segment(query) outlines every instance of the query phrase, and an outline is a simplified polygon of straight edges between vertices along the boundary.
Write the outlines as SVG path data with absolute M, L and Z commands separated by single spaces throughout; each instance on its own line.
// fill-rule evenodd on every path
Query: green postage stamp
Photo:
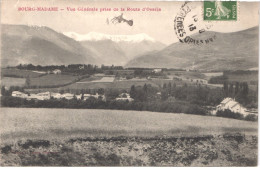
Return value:
M 209 20 L 216 21 L 224 21 L 233 20 L 237 20 L 237 1 L 204 1 L 204 20 L 206 20 L 211 21 Z

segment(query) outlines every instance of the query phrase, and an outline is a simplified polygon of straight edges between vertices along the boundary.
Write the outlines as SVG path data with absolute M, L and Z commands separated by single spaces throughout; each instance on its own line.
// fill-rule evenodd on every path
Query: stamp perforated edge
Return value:
M 202 20 L 205 22 L 211 23 L 224 22 L 239 22 L 240 20 L 240 16 L 239 18 L 240 14 L 240 2 L 239 1 L 235 1 L 237 2 L 237 19 L 235 20 L 204 20 L 204 1 L 200 1 L 202 2 L 201 13 Z

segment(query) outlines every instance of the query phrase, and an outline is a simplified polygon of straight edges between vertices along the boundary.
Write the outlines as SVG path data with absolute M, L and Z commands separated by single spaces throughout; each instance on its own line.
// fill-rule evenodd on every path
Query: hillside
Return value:
M 2 43 L 1 56 L 2 66 L 12 66 L 16 65 L 20 63 L 25 64 L 31 63 L 35 65 L 59 65 L 63 64 L 84 63 L 97 63 L 91 51 L 85 48 L 78 42 L 70 38 L 47 27 L 30 26 L 22 25 L 1 25 L 1 30 Z
M 247 69 L 255 67 L 258 67 L 258 27 L 254 27 L 249 29 L 237 32 L 231 33 L 203 32 L 203 34 L 199 34 L 192 36 L 195 39 L 202 39 L 216 35 L 215 41 L 206 45 L 199 45 L 186 44 L 178 42 L 170 45 L 162 50 L 158 52 L 147 54 L 134 59 L 127 63 L 125 67 L 147 67 L 151 68 L 155 67 L 178 68 L 189 68 L 194 67 L 195 69 L 210 70 L 228 70 Z

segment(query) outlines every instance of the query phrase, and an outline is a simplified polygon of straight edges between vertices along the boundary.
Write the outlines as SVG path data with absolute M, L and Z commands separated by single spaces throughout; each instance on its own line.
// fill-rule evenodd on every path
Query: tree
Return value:
M 6 95 L 6 91 L 5 86 L 2 86 L 1 89 L 1 95 L 5 96 Z
M 143 90 L 146 94 L 148 89 L 146 84 L 146 82 L 143 87 Z
M 235 95 L 237 95 L 239 91 L 239 82 L 236 82 L 235 85 Z
M 167 88 L 167 84 L 165 82 L 163 85 L 163 89 L 166 89 Z
M 225 81 L 223 85 L 224 93 L 225 97 L 229 96 L 228 95 L 228 83 Z
M 84 93 L 82 93 L 81 96 L 81 100 L 84 100 Z
M 233 88 L 233 84 L 230 84 L 229 87 L 229 96 L 232 97 L 233 97 L 233 93 L 234 89 Z
M 98 94 L 103 95 L 105 91 L 104 90 L 103 88 L 99 88 L 97 92 Z
M 136 92 L 135 85 L 132 85 L 130 90 L 130 94 L 131 98 L 134 98 L 135 100 L 136 96 Z

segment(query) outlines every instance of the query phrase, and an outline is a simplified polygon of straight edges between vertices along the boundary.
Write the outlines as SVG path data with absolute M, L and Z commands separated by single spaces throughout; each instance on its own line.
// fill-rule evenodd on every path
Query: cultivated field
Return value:
M 125 136 L 134 136 L 149 137 L 166 135 L 167 136 L 194 136 L 212 134 L 234 133 L 238 132 L 253 135 L 257 135 L 257 123 L 217 117 L 181 114 L 132 111 L 108 110 L 97 110 L 87 109 L 83 110 L 71 109 L 51 109 L 17 108 L 1 108 L 0 128 L 2 142 L 10 142 L 22 139 L 46 139 L 50 140 L 55 139 L 62 140 L 77 137 L 102 137 Z

